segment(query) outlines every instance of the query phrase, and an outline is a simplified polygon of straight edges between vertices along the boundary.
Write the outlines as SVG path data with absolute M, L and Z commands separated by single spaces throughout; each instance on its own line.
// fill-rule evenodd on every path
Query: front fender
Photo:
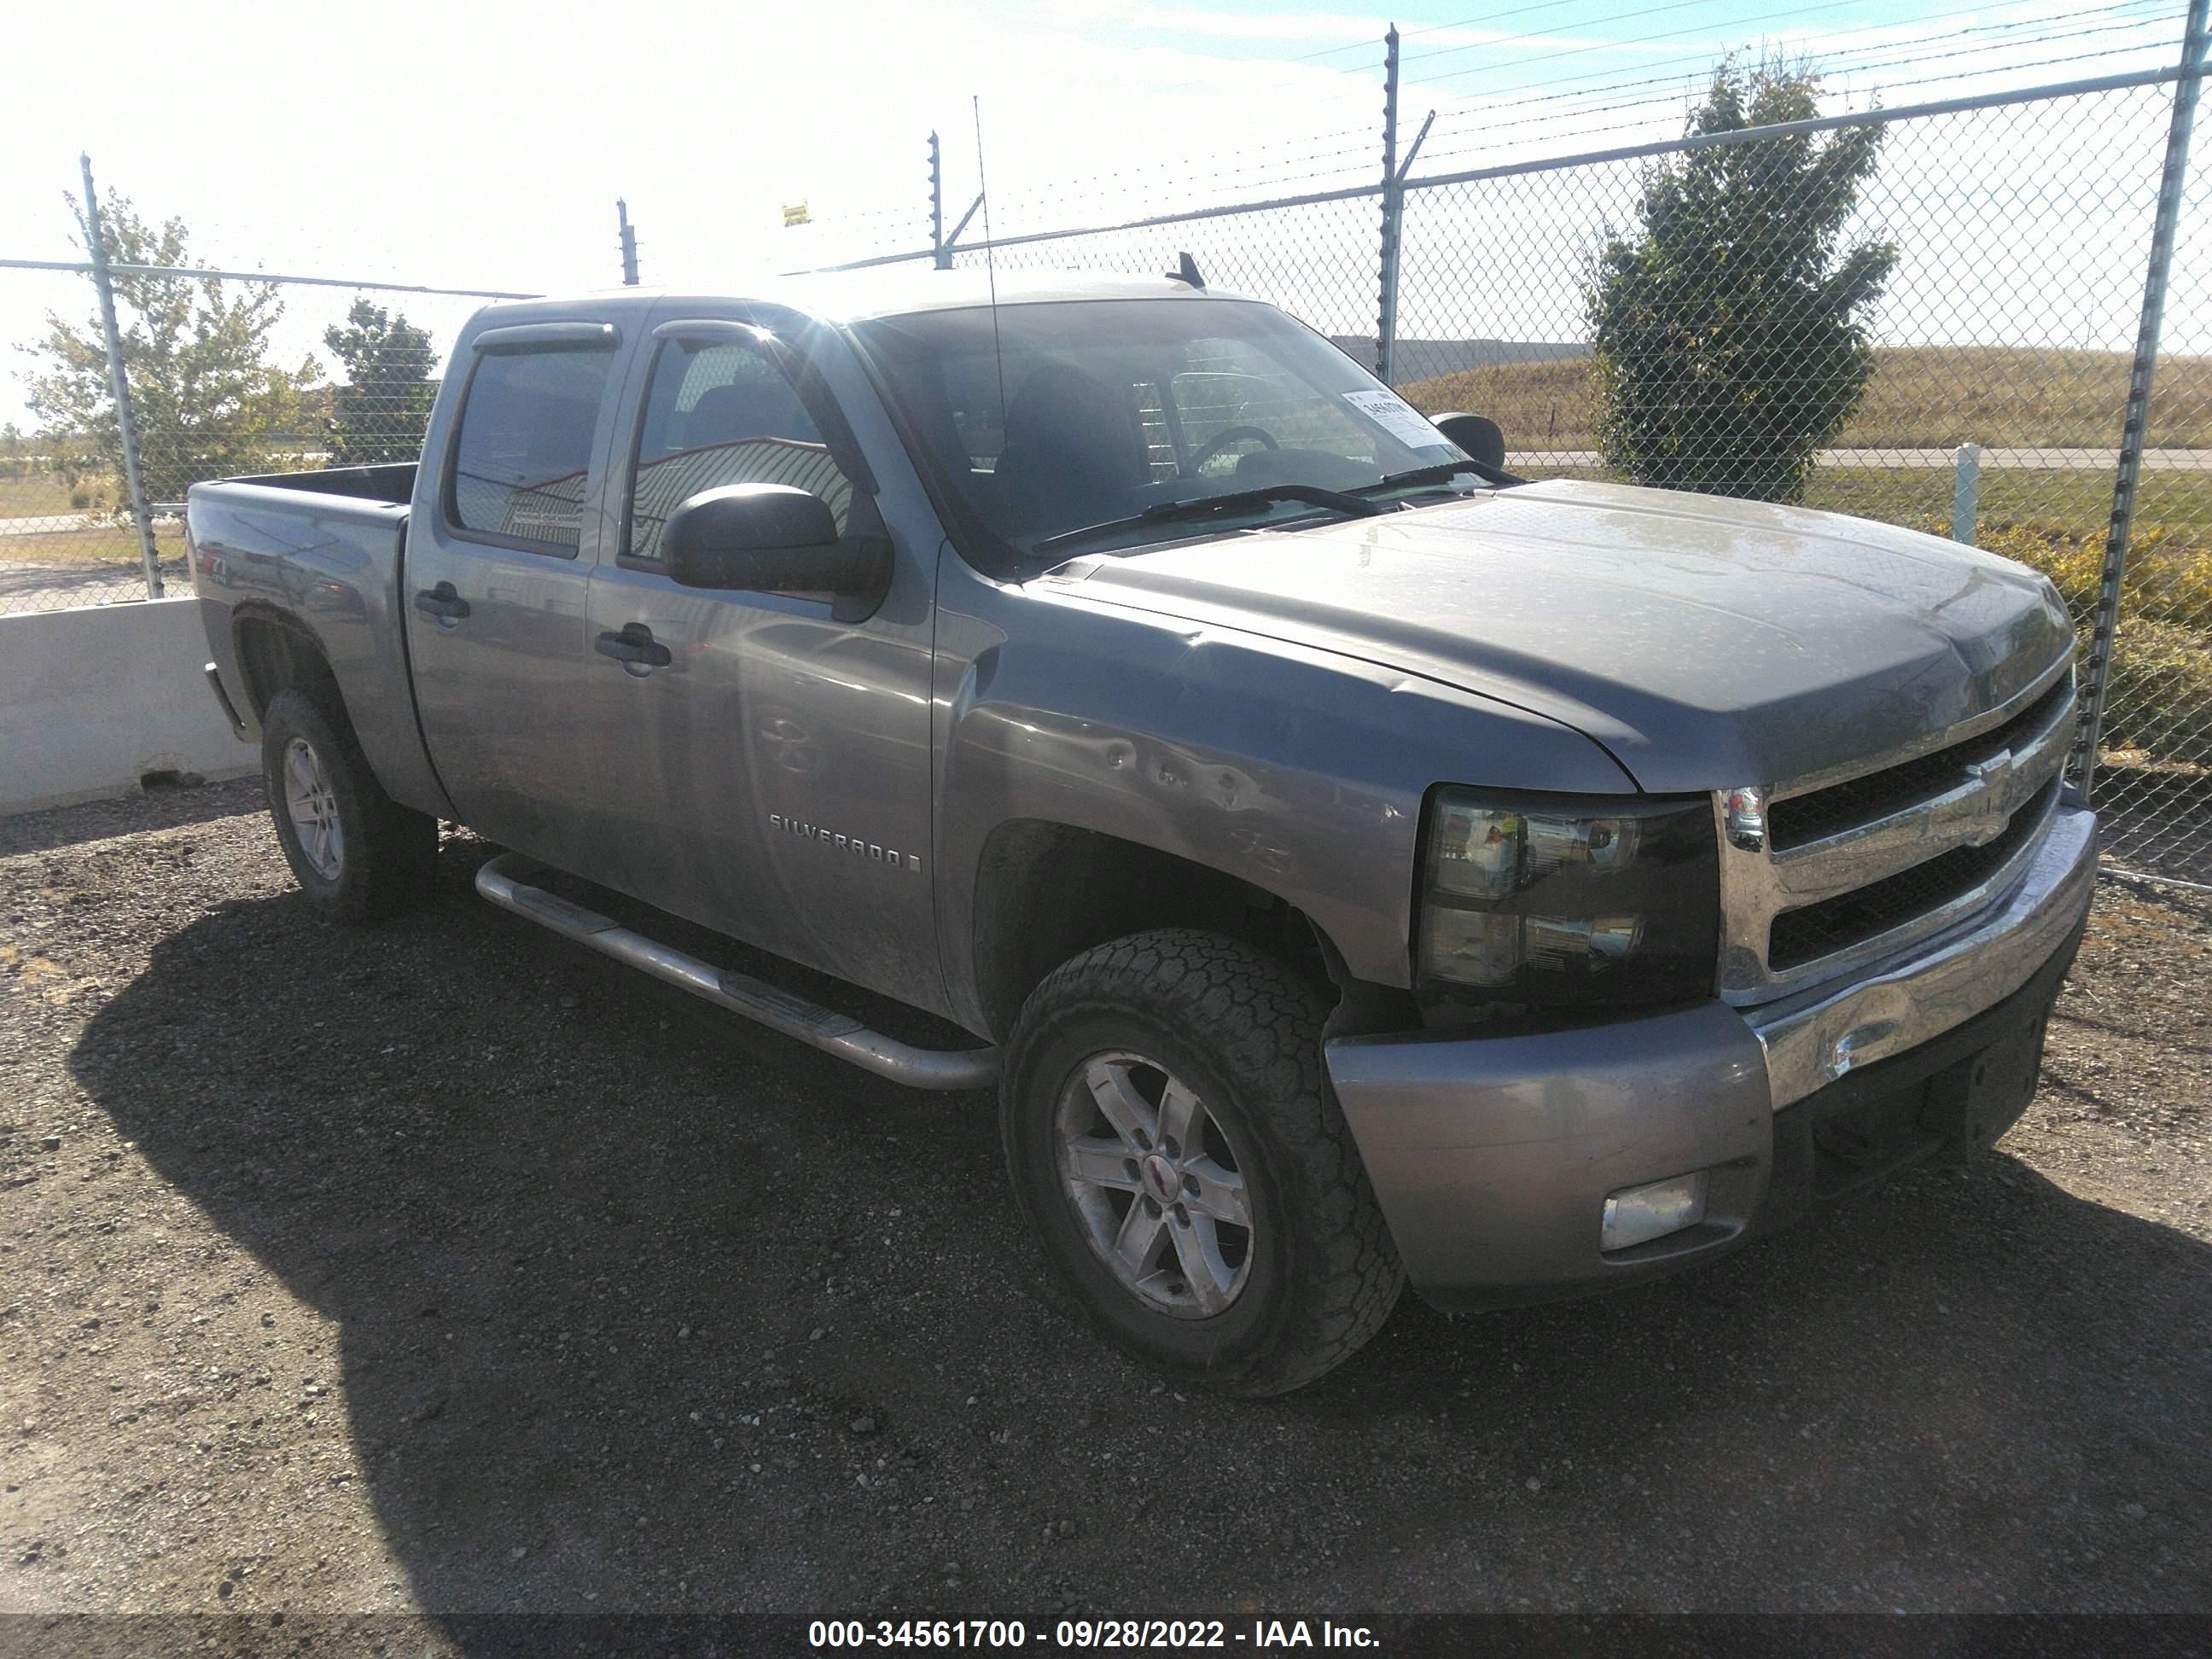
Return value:
M 980 1022 L 972 924 L 983 848 L 994 828 L 1011 819 L 1041 820 L 1115 836 L 1221 871 L 1297 907 L 1329 937 L 1355 977 L 1384 986 L 1407 987 L 1415 853 L 1423 797 L 1438 781 L 1600 793 L 1633 792 L 1634 783 L 1597 744 L 1559 722 L 1422 677 L 1254 634 L 1126 610 L 1041 586 L 1003 586 L 977 580 L 952 588 L 940 619 L 938 757 L 939 927 L 952 997 L 965 1018 Z

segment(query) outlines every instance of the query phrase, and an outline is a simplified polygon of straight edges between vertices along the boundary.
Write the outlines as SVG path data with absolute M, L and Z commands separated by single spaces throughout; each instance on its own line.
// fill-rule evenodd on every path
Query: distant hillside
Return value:
M 1587 356 L 1589 347 L 1577 343 L 1523 342 L 1492 339 L 1440 339 L 1401 338 L 1395 345 L 1394 373 L 1401 387 L 1407 381 L 1468 372 L 1495 366 L 1538 362 Z M 1372 336 L 1333 337 L 1333 342 L 1356 361 L 1371 368 L 1375 360 L 1375 341 Z
M 1875 372 L 1860 410 L 1833 442 L 1838 447 L 1946 448 L 1970 441 L 1989 447 L 2117 447 L 2131 364 L 2127 354 L 2003 347 L 1886 347 L 1875 350 Z M 1456 410 L 1485 414 L 1499 422 L 1513 450 L 1595 448 L 1595 400 L 1585 347 L 1468 342 L 1401 343 L 1395 380 L 1400 392 L 1426 413 Z M 2160 364 L 2148 441 L 2159 447 L 2212 447 L 2212 359 L 2170 357 Z M 1430 344 L 1527 354 L 1475 360 L 1459 368 L 1435 369 L 1409 348 Z

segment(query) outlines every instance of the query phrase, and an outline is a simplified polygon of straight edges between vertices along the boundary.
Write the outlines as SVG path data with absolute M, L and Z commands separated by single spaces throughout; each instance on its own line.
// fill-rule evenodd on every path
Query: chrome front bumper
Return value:
M 1449 1307 L 1496 1305 L 1583 1293 L 1672 1270 L 1737 1242 L 1765 1218 L 1778 1139 L 1780 1126 L 1820 1110 L 1820 1091 L 1881 1062 L 1909 1088 L 1914 1053 L 1950 1054 L 1945 1035 L 1991 1019 L 2037 1042 L 2060 963 L 2084 926 L 2094 884 L 2096 821 L 2090 811 L 2062 802 L 2017 887 L 1992 909 L 1863 976 L 1756 1008 L 1735 1009 L 1720 1002 L 1594 1027 L 1515 1036 L 1394 1036 L 1337 1038 L 1326 1047 L 1328 1071 L 1413 1285 L 1431 1300 Z M 1603 1201 L 1610 1192 L 1700 1170 L 1711 1171 L 1707 1218 L 1694 1227 L 1624 1251 L 1599 1249 Z

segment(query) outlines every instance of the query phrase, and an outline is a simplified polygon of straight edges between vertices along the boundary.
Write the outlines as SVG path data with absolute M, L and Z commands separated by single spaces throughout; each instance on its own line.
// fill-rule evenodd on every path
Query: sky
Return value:
M 150 216 L 181 216 L 197 258 L 227 267 L 528 291 L 602 286 L 617 280 L 614 199 L 628 199 L 646 280 L 739 288 L 758 275 L 927 244 L 927 135 L 942 134 L 949 213 L 963 211 L 977 187 L 976 103 L 998 235 L 1372 179 L 1379 169 L 1382 33 L 1394 17 L 1402 34 L 1404 127 L 1437 112 L 1417 174 L 1674 135 L 1717 58 L 1780 51 L 1824 66 L 1835 109 L 2146 67 L 2175 57 L 2182 0 L 2045 0 L 1972 6 L 1944 0 L 1419 0 L 1385 14 L 1288 0 L 886 3 L 525 5 L 385 0 L 372 8 L 87 3 L 24 8 L 10 20 L 12 89 L 0 106 L 0 257 L 79 258 L 62 192 L 76 188 L 78 151 Z M 0 270 L 0 343 L 31 339 L 49 306 L 90 313 L 82 280 Z M 295 289 L 287 352 L 308 350 L 350 295 Z M 473 301 L 398 301 L 446 336 Z M 21 418 L 16 353 L 0 374 L 0 419 Z M 786 230 L 783 207 L 803 201 L 814 222 Z

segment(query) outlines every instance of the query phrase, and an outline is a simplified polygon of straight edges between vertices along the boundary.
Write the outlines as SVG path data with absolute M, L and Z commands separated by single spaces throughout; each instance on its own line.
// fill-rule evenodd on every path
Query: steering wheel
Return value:
M 1186 477 L 1197 472 L 1233 443 L 1247 440 L 1255 440 L 1270 451 L 1279 447 L 1273 434 L 1254 425 L 1239 425 L 1229 428 L 1218 434 L 1188 462 Z

